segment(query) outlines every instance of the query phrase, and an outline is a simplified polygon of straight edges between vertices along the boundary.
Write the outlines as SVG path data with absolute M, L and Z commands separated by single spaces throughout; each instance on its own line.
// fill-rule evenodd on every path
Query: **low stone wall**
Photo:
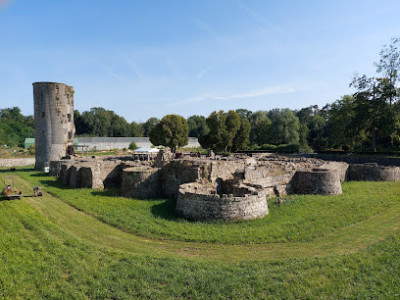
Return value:
M 124 169 L 122 173 L 122 181 L 121 188 L 123 197 L 128 197 L 143 199 L 161 198 L 163 195 L 160 182 L 160 173 L 158 168 L 144 167 L 133 167 Z
M 354 155 L 338 155 L 316 154 L 303 154 L 302 157 L 311 158 L 321 159 L 322 160 L 329 161 L 344 162 L 350 164 L 368 164 L 372 163 L 377 164 L 383 166 L 400 166 L 400 158 L 380 157 L 374 157 L 366 156 L 358 155 L 360 156 Z
M 265 195 L 261 194 L 252 195 L 248 194 L 240 197 L 232 195 L 222 194 L 220 197 L 216 192 L 212 194 L 212 187 L 207 193 L 207 190 L 200 188 L 196 184 L 191 183 L 187 184 L 183 184 L 180 188 L 176 205 L 176 210 L 178 214 L 188 219 L 195 220 L 222 220 L 226 221 L 241 220 L 246 220 L 264 217 L 268 212 L 268 207 Z
M 125 168 L 147 164 L 147 162 L 127 162 L 99 159 L 93 158 L 95 159 L 69 159 L 51 162 L 49 170 L 49 175 L 54 176 L 58 176 L 60 182 L 73 188 L 84 188 L 101 189 L 115 187 L 120 187 L 122 180 L 122 173 Z
M 354 164 L 349 166 L 348 172 L 347 177 L 348 175 L 348 180 L 353 181 L 400 181 L 400 168 L 395 166 L 379 166 L 376 164 Z
M 21 158 L 17 159 L 0 159 L 0 168 L 5 168 L 23 166 L 27 166 L 34 165 L 35 163 L 35 159 L 33 158 Z

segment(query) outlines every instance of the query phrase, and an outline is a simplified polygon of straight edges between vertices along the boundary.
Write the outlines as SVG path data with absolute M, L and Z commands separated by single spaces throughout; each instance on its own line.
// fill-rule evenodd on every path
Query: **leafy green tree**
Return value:
M 216 151 L 223 151 L 227 152 L 231 150 L 233 145 L 233 141 L 241 125 L 241 120 L 239 114 L 232 110 L 231 110 L 226 113 L 222 111 L 211 113 L 209 117 L 206 120 L 208 126 L 210 130 L 208 134 L 199 138 L 199 141 L 203 148 L 212 149 Z
M 237 109 L 236 111 L 242 119 L 243 117 L 249 119 L 253 113 L 252 111 L 245 109 Z
M 316 150 L 320 150 L 324 149 L 327 145 L 327 139 L 325 135 L 325 126 L 326 122 L 325 118 L 320 115 L 314 115 L 309 122 L 309 127 L 308 142 L 311 147 Z
M 160 120 L 158 118 L 152 117 L 151 117 L 142 125 L 143 127 L 143 133 L 146 137 L 150 136 L 150 132 L 156 125 L 160 123 Z
M 131 135 L 131 127 L 129 123 L 122 117 L 116 114 L 114 111 L 106 110 L 100 107 L 95 107 L 90 109 L 90 111 L 86 111 L 81 114 L 76 109 L 74 112 L 74 119 L 76 130 L 77 135 L 95 136 L 114 137 L 123 137 Z
M 312 152 L 312 148 L 308 145 L 308 141 L 307 139 L 309 132 L 309 130 L 306 124 L 304 123 L 300 123 L 299 132 L 299 151 L 304 153 L 305 152 Z
M 377 67 L 377 72 L 383 74 L 385 78 L 388 78 L 389 84 L 395 87 L 397 82 L 400 80 L 400 38 L 392 38 L 390 45 L 384 45 L 383 49 L 380 52 L 380 61 L 374 65 Z M 392 103 L 393 99 L 390 99 L 390 106 Z
M 233 145 L 233 141 L 241 125 L 241 120 L 239 114 L 232 110 L 230 110 L 226 115 L 225 124 L 226 128 L 226 132 L 223 136 L 223 141 L 225 145 L 225 152 L 228 151 L 230 152 Z
M 115 137 L 125 137 L 130 136 L 130 125 L 126 120 L 126 119 L 112 112 L 111 115 L 111 122 L 109 130 L 108 136 Z
M 349 95 L 345 95 L 340 99 L 331 104 L 329 108 L 329 116 L 328 120 L 326 124 L 326 129 L 328 140 L 328 145 L 333 148 L 337 148 L 345 150 L 351 150 L 357 147 L 357 141 L 362 140 L 362 137 L 351 134 L 350 125 L 355 116 L 356 110 L 355 111 L 356 105 L 353 96 Z
M 356 86 L 358 90 L 353 96 L 355 100 L 354 118 L 349 125 L 349 129 L 352 134 L 358 136 L 364 136 L 368 147 L 372 147 L 373 151 L 377 151 L 377 145 L 389 147 L 394 145 L 399 142 L 399 109 L 398 105 L 392 105 L 392 100 L 398 98 L 398 90 L 392 84 L 388 78 L 367 78 L 365 75 L 354 79 L 352 85 Z
M 14 107 L 10 108 L 0 109 L 0 145 L 17 146 L 23 147 L 25 138 L 34 136 L 34 121 L 32 116 L 22 116 L 21 111 L 18 107 Z
M 233 140 L 232 147 L 232 151 L 234 152 L 242 150 L 247 150 L 249 149 L 250 141 L 250 135 L 251 125 L 247 118 L 245 117 L 241 117 L 240 120 L 240 127 L 235 136 Z
M 130 123 L 129 128 L 130 135 L 128 136 L 136 137 L 140 137 L 144 136 L 143 129 L 143 127 L 139 124 L 135 122 L 131 122 L 133 123 Z
M 187 121 L 188 122 L 189 130 L 189 136 L 192 137 L 199 137 L 208 134 L 209 130 L 209 129 L 207 125 L 206 119 L 204 116 L 194 115 L 190 117 L 189 117 Z
M 269 112 L 269 116 L 272 121 L 271 128 L 271 143 L 276 145 L 285 144 L 299 144 L 299 134 L 300 124 L 299 120 L 290 109 L 275 109 Z
M 173 152 L 175 152 L 177 147 L 185 146 L 188 142 L 188 136 L 189 130 L 187 122 L 183 117 L 176 115 L 171 115 L 164 116 L 161 120 L 150 132 L 149 137 L 153 145 L 161 145 L 170 147 Z
M 249 120 L 251 125 L 250 140 L 251 144 L 263 145 L 269 142 L 270 138 L 271 121 L 268 117 L 266 112 L 264 111 L 257 111 L 250 116 Z
M 308 107 L 300 109 L 301 110 L 297 111 L 296 115 L 299 119 L 300 123 L 305 124 L 306 124 L 308 127 L 310 122 L 313 117 L 319 114 L 319 108 L 317 105 L 313 105 Z

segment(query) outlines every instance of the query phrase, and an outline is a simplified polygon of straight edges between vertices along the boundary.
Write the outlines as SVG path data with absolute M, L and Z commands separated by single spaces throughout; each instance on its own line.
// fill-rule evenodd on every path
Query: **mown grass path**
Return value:
M 42 177 L 28 170 L 11 173 L 0 170 L 0 181 L 4 175 L 13 175 L 17 186 L 23 189 L 25 196 L 22 200 L 0 201 L 0 299 L 223 299 L 398 299 L 400 295 L 400 254 L 399 209 L 396 185 L 388 184 L 392 189 L 390 196 L 379 208 L 368 215 L 359 215 L 364 219 L 351 219 L 353 225 L 332 228 L 304 242 L 242 244 L 223 244 L 179 241 L 148 238 L 117 228 L 118 222 L 113 225 L 100 221 L 99 217 L 77 209 L 65 202 L 67 197 L 59 190 L 56 197 L 47 193 L 41 198 L 30 197 L 35 182 Z M 109 198 L 113 202 L 119 199 Z M 354 185 L 358 191 L 360 186 Z M 214 228 L 216 224 L 209 224 Z
M 262 260 L 269 260 L 308 257 L 319 257 L 337 254 L 342 255 L 356 252 L 387 237 L 400 228 L 400 204 L 388 210 L 355 224 L 337 230 L 324 236 L 316 238 L 309 242 L 294 242 L 259 244 L 241 245 L 214 244 L 151 239 L 146 238 L 122 231 L 72 207 L 56 197 L 45 193 L 42 198 L 26 197 L 22 200 L 36 209 L 48 219 L 58 225 L 64 235 L 91 242 L 94 245 L 116 251 L 124 251 L 136 255 L 153 255 L 158 257 L 167 256 L 182 256 L 191 259 L 200 259 L 237 262 L 241 261 Z M 16 184 L 21 187 L 27 196 L 31 191 L 31 184 L 19 177 L 16 177 Z M 60 235 L 57 239 L 63 239 Z

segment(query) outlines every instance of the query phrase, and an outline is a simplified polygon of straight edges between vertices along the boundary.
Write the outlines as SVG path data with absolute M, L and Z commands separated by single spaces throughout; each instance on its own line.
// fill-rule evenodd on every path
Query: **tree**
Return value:
M 305 152 L 312 152 L 312 148 L 308 145 L 308 141 L 307 139 L 309 132 L 309 130 L 306 124 L 304 123 L 300 123 L 299 132 L 299 151 L 304 153 Z
M 21 111 L 18 107 L 14 107 L 10 108 L 0 109 L 0 145 L 17 146 L 23 147 L 25 138 L 34 136 L 34 121 L 32 116 L 22 116 Z
M 133 137 L 140 137 L 144 136 L 143 129 L 143 127 L 139 124 L 133 121 L 129 126 L 129 130 L 130 134 L 129 135 Z
M 301 124 L 305 123 L 308 127 L 309 123 L 313 117 L 319 114 L 319 108 L 317 105 L 313 105 L 308 107 L 300 109 L 296 114 L 297 118 L 298 117 Z
M 235 111 L 231 110 L 226 113 L 222 110 L 218 112 L 213 111 L 206 120 L 208 126 L 210 130 L 208 134 L 199 138 L 199 141 L 203 148 L 212 149 L 216 151 L 224 151 L 226 152 L 231 151 L 233 145 L 233 141 L 241 125 L 241 120 L 239 115 Z
M 299 144 L 299 132 L 300 124 L 299 120 L 290 109 L 275 109 L 269 112 L 269 116 L 272 121 L 271 128 L 271 143 L 276 145 L 285 144 Z
M 350 150 L 357 146 L 357 141 L 362 140 L 361 136 L 358 137 L 352 134 L 351 133 L 350 123 L 351 123 L 355 116 L 356 111 L 355 110 L 356 105 L 353 96 L 349 95 L 345 95 L 340 99 L 331 104 L 328 111 L 329 116 L 326 125 L 326 131 L 328 139 L 328 146 L 335 148 L 340 148 L 346 150 Z
M 133 140 L 129 145 L 129 147 L 127 147 L 131 150 L 134 150 L 138 148 L 135 142 Z
M 250 139 L 250 143 L 260 145 L 268 143 L 268 142 L 270 138 L 270 133 L 271 121 L 268 117 L 266 112 L 264 111 L 257 111 L 250 116 L 249 120 L 251 125 Z
M 389 83 L 393 86 L 396 86 L 397 81 L 399 81 L 400 77 L 400 38 L 392 38 L 390 45 L 384 45 L 383 49 L 380 52 L 380 61 L 375 64 L 378 73 L 383 73 L 384 77 L 389 79 Z M 393 103 L 391 98 L 390 105 Z
M 122 117 L 112 112 L 111 115 L 110 125 L 108 136 L 115 137 L 125 137 L 130 136 L 130 124 Z
M 188 122 L 189 130 L 189 136 L 192 137 L 199 137 L 208 134 L 209 130 L 209 129 L 207 125 L 206 118 L 203 116 L 194 115 L 190 117 L 189 117 L 187 121 Z
M 151 116 L 143 125 L 143 133 L 146 137 L 150 136 L 150 132 L 156 125 L 160 123 L 160 120 L 158 118 L 152 117 Z
M 188 136 L 189 130 L 188 125 L 186 121 L 183 117 L 176 115 L 166 115 L 150 132 L 149 136 L 151 142 L 155 145 L 161 145 L 166 146 L 171 148 L 172 152 L 175 152 L 177 147 L 185 146 L 188 142 Z
M 250 135 L 251 125 L 247 118 L 243 117 L 241 117 L 240 122 L 240 127 L 235 136 L 232 143 L 232 151 L 234 152 L 242 150 L 246 150 L 249 148 L 250 140 Z
M 327 143 L 327 139 L 325 136 L 325 128 L 326 120 L 320 115 L 314 115 L 309 122 L 309 127 L 308 142 L 311 147 L 316 150 L 321 150 L 326 147 Z
M 354 117 L 349 126 L 350 132 L 354 135 L 363 136 L 365 140 L 374 151 L 377 151 L 377 145 L 389 147 L 399 142 L 400 138 L 399 133 L 399 104 L 392 105 L 392 100 L 398 98 L 398 90 L 394 88 L 389 78 L 369 78 L 365 76 L 357 77 L 353 80 L 351 85 L 356 86 L 358 90 L 353 96 L 355 100 Z
M 236 111 L 242 119 L 243 117 L 249 119 L 253 113 L 252 112 L 252 111 L 245 109 L 237 109 Z

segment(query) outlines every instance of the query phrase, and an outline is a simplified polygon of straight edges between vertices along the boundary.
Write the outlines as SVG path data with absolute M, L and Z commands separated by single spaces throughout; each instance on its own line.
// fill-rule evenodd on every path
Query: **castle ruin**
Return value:
M 233 155 L 229 158 L 220 156 L 187 157 L 183 155 L 176 159 L 168 149 L 161 150 L 155 162 L 135 160 L 131 157 L 65 157 L 73 144 L 75 130 L 73 116 L 73 88 L 62 83 L 44 82 L 33 83 L 35 122 L 36 154 L 35 169 L 42 170 L 48 167 L 50 175 L 57 176 L 62 183 L 73 188 L 82 188 L 103 189 L 111 187 L 120 187 L 123 196 L 143 199 L 160 198 L 168 198 L 176 200 L 176 212 L 184 218 L 196 220 L 246 220 L 260 218 L 268 214 L 268 204 L 265 198 L 276 196 L 280 197 L 289 194 L 337 195 L 342 193 L 341 183 L 346 180 L 400 181 L 400 168 L 396 166 L 386 166 L 373 163 L 363 164 L 329 161 L 311 158 L 265 154 L 253 157 L 245 155 Z

